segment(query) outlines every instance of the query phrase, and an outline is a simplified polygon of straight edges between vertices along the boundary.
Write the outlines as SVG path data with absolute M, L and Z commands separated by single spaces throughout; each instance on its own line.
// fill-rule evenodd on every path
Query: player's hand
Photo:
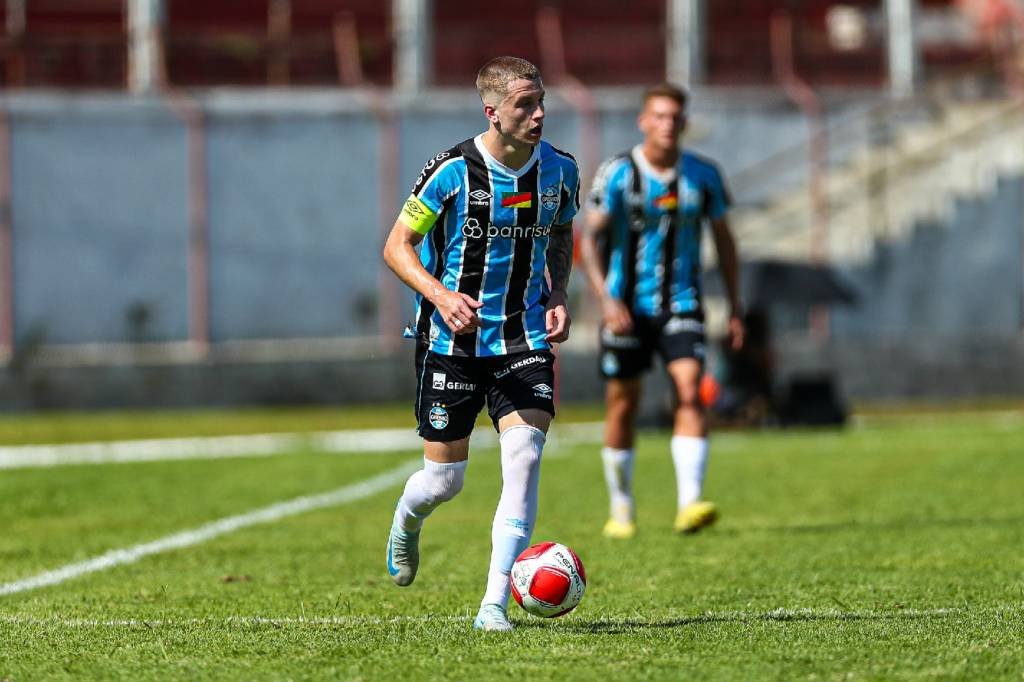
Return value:
M 463 293 L 444 290 L 435 297 L 434 303 L 441 314 L 444 322 L 455 335 L 469 333 L 480 327 L 480 320 L 475 311 L 484 304 Z
M 728 323 L 728 334 L 730 345 L 733 351 L 738 351 L 743 347 L 745 339 L 745 326 L 741 317 L 734 314 L 730 316 Z
M 632 317 L 628 309 L 624 303 L 617 299 L 608 297 L 602 301 L 602 315 L 604 326 L 615 335 L 625 335 L 631 333 L 633 329 L 633 322 Z
M 567 305 L 565 291 L 552 291 L 551 295 L 545 310 L 545 322 L 547 333 L 546 340 L 553 343 L 562 343 L 568 339 L 571 320 Z

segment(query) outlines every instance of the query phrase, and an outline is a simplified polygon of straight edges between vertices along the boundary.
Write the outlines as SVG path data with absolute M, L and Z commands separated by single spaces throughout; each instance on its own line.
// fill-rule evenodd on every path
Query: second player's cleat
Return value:
M 477 630 L 491 632 L 507 632 L 513 630 L 513 626 L 507 616 L 506 609 L 497 604 L 483 604 L 480 609 L 473 623 L 473 628 Z
M 603 531 L 604 536 L 611 539 L 631 539 L 636 533 L 636 523 L 631 521 L 625 522 L 610 518 L 604 526 Z
M 718 514 L 715 505 L 711 502 L 698 500 L 689 504 L 677 513 L 674 525 L 675 532 L 687 534 L 694 533 L 714 523 L 717 519 Z
M 400 586 L 406 586 L 412 583 L 417 573 L 419 558 L 418 542 L 420 532 L 408 532 L 393 524 L 390 531 L 387 546 L 387 569 L 393 581 Z

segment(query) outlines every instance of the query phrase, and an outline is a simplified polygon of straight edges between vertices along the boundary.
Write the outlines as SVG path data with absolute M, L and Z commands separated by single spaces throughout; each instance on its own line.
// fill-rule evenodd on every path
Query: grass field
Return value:
M 641 439 L 636 475 L 640 532 L 634 541 L 614 543 L 599 535 L 607 510 L 597 446 L 562 439 L 546 452 L 537 540 L 555 539 L 573 546 L 585 562 L 590 583 L 582 605 L 567 618 L 543 622 L 515 609 L 516 633 L 484 636 L 469 630 L 483 588 L 491 519 L 500 484 L 496 450 L 475 450 L 464 492 L 430 518 L 423 533 L 421 575 L 407 590 L 391 585 L 383 565 L 385 535 L 405 471 L 419 459 L 415 450 L 380 454 L 285 453 L 264 457 L 0 469 L 0 680 L 67 678 L 184 679 L 313 678 L 391 680 L 451 678 L 496 679 L 1022 679 L 1024 663 L 1024 412 L 1003 410 L 971 413 L 868 415 L 846 430 L 725 433 L 715 436 L 706 493 L 724 513 L 718 526 L 692 538 L 671 535 L 674 495 L 667 434 L 648 433 Z M 9 444 L 406 424 L 405 411 L 300 411 L 59 416 L 0 419 L 0 439 Z M 184 535 L 191 542 L 120 564 L 110 550 L 134 548 L 296 498 L 312 502 L 270 518 Z M 29 578 L 106 555 L 111 566 L 34 589 L 24 588 Z M 594 412 L 583 408 L 565 416 L 588 420 Z M 334 491 L 335 498 L 307 497 Z

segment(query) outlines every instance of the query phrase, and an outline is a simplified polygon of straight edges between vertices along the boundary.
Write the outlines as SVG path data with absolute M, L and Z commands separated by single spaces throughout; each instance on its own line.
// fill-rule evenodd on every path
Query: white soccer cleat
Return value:
M 418 570 L 419 556 L 418 544 L 420 532 L 410 533 L 393 524 L 390 531 L 387 546 L 387 569 L 393 581 L 400 586 L 407 586 L 412 583 Z
M 484 604 L 481 607 L 473 623 L 473 629 L 488 632 L 507 632 L 513 630 L 513 626 L 507 616 L 506 609 L 498 604 Z

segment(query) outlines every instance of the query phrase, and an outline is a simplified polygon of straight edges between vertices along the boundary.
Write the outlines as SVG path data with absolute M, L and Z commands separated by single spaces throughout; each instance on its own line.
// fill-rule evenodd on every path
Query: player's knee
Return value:
M 429 472 L 424 481 L 423 486 L 424 495 L 428 498 L 427 503 L 431 505 L 437 505 L 452 499 L 463 489 L 466 465 L 466 461 L 443 466 L 443 470 L 439 467 Z
M 698 410 L 702 409 L 702 404 L 699 397 L 699 393 L 695 390 L 694 391 L 680 392 L 678 399 L 679 400 L 678 404 L 681 409 L 692 410 Z
M 536 468 L 539 464 L 546 437 L 542 430 L 526 425 L 517 425 L 508 428 L 501 434 L 500 439 L 502 454 L 503 466 L 514 470 L 526 472 Z

